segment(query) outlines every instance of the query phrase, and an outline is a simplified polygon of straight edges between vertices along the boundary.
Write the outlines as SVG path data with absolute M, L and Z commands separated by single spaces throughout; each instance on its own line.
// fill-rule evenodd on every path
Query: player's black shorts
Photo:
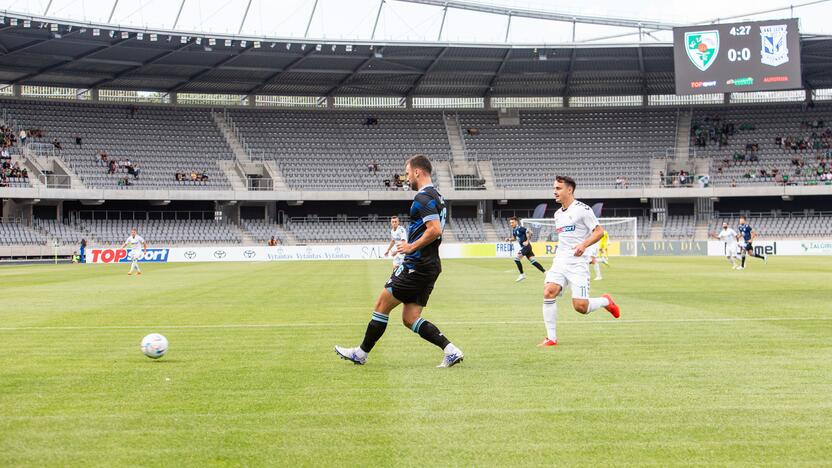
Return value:
M 519 254 L 524 256 L 527 258 L 534 257 L 535 255 L 532 249 L 532 248 L 531 244 L 522 246 L 519 252 Z
M 749 241 L 750 242 L 746 242 L 745 246 L 745 250 L 753 252 L 753 247 L 751 242 Z
M 415 269 L 409 269 L 403 266 L 396 268 L 385 286 L 392 294 L 395 298 L 405 304 L 414 303 L 424 307 L 427 304 L 435 283 L 440 273 L 438 270 L 428 271 L 418 271 Z

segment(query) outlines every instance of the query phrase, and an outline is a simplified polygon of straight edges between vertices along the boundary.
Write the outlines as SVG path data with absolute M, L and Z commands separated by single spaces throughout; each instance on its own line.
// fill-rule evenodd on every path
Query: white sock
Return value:
M 446 355 L 455 353 L 460 351 L 456 346 L 451 343 L 449 343 L 443 350 Z
M 360 346 L 355 348 L 355 354 L 358 358 L 362 359 L 366 359 L 368 355 L 368 353 L 362 350 L 360 347 Z
M 602 307 L 605 307 L 609 305 L 609 299 L 602 297 L 596 298 L 588 298 L 589 305 L 587 314 Z
M 544 299 L 543 308 L 543 314 L 544 322 L 547 332 L 547 338 L 555 342 L 557 338 L 556 332 L 557 308 L 556 299 Z
M 601 277 L 600 264 L 601 263 L 597 262 L 594 264 L 594 268 L 596 275 L 596 277 L 600 278 Z

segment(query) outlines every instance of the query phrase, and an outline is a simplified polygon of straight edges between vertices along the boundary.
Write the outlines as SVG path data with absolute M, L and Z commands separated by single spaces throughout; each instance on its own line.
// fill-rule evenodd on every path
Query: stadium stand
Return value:
M 811 108 L 798 104 L 786 104 L 731 106 L 696 110 L 693 115 L 690 146 L 692 157 L 711 159 L 711 182 L 716 185 L 781 184 L 811 185 L 825 183 L 832 185 L 832 178 L 826 180 L 820 176 L 830 172 L 832 136 L 832 106 L 818 103 Z M 821 173 L 816 171 L 822 161 Z
M 228 113 L 254 154 L 275 160 L 290 188 L 309 190 L 380 190 L 388 188 L 384 180 L 392 181 L 393 174 L 402 174 L 405 160 L 416 153 L 424 154 L 434 161 L 449 160 L 450 148 L 441 112 L 395 112 L 291 110 L 287 111 L 231 109 Z M 377 163 L 378 170 L 369 170 L 368 165 Z
M 278 224 L 264 220 L 241 220 L 240 227 L 256 242 L 264 244 L 273 236 L 280 244 L 285 244 L 286 240 L 281 234 L 281 228 Z
M 209 109 L 83 103 L 5 99 L 0 101 L 0 106 L 24 128 L 41 129 L 42 138 L 31 138 L 27 144 L 36 142 L 50 144 L 56 137 L 63 147 L 54 153 L 67 162 L 88 188 L 124 188 L 118 181 L 127 177 L 134 189 L 231 189 L 217 163 L 218 159 L 232 159 L 232 152 L 212 120 Z M 99 154 L 103 149 L 110 159 L 124 161 L 129 159 L 141 172 L 136 179 L 121 168 L 113 174 L 108 174 L 107 167 L 99 161 Z M 189 175 L 194 172 L 205 173 L 209 180 L 200 182 L 177 182 L 174 175 L 179 172 Z M 81 136 L 82 145 L 75 144 L 76 136 Z
M 572 110 L 558 111 L 521 111 L 519 126 L 501 126 L 496 112 L 459 112 L 459 119 L 468 151 L 478 160 L 492 160 L 497 186 L 509 188 L 548 188 L 556 174 L 569 174 L 579 180 L 582 186 L 615 188 L 616 177 L 626 178 L 631 186 L 649 183 L 650 157 L 660 154 L 664 156 L 665 150 L 675 145 L 676 112 L 672 109 L 623 110 Z M 466 129 L 478 129 L 473 132 Z
M 483 226 L 483 224 L 480 220 L 472 218 L 454 218 L 446 225 L 446 229 L 451 229 L 458 242 L 481 242 L 485 241 L 486 237 Z
M 11 245 L 46 245 L 47 239 L 30 227 L 18 222 L 0 222 L 0 245 L 8 246 Z
M 73 245 L 80 244 L 81 239 L 94 240 L 87 236 L 90 235 L 71 225 L 60 222 L 56 220 L 51 220 L 35 219 L 32 226 L 44 236 L 63 245 Z
M 695 232 L 695 228 L 696 224 L 694 216 L 668 216 L 664 224 L 663 229 L 664 239 L 693 240 Z
M 74 228 L 84 233 L 88 239 L 94 239 L 103 244 L 120 246 L 128 236 L 131 228 L 136 227 L 139 234 L 146 239 L 149 244 L 158 246 L 184 244 L 192 245 L 224 243 L 237 244 L 242 242 L 241 233 L 232 225 L 211 220 L 151 220 L 147 221 L 125 220 L 79 220 Z
M 333 218 L 323 218 L 312 214 L 304 218 L 291 218 L 286 226 L 302 243 L 333 242 L 390 242 L 390 229 L 389 222 L 383 217 L 374 216 L 366 218 L 348 217 L 344 215 Z M 407 218 L 400 215 L 403 224 L 407 226 Z
M 747 222 L 761 238 L 775 239 L 780 238 L 813 238 L 828 237 L 832 230 L 832 212 L 826 213 L 815 213 L 811 211 L 797 213 L 765 214 L 747 214 Z M 719 232 L 724 221 L 736 230 L 739 223 L 739 214 L 735 213 L 731 214 L 725 213 L 718 215 L 710 225 L 711 233 Z

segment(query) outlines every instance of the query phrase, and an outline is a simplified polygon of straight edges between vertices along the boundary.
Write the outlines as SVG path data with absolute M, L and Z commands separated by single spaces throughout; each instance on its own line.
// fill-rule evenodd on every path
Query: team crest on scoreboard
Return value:
M 717 30 L 690 32 L 685 33 L 686 52 L 692 63 L 701 71 L 705 71 L 716 61 L 719 49 L 720 42 L 719 33 Z
M 787 42 L 787 24 L 780 25 L 760 26 L 760 32 L 762 45 L 761 52 L 761 63 L 772 66 L 777 66 L 789 62 Z

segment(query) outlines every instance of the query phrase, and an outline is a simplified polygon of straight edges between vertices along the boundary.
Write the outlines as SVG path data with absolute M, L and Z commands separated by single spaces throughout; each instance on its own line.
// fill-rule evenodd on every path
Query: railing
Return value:
M 47 188 L 71 188 L 71 177 L 67 175 L 49 174 L 40 173 L 38 176 L 38 180 Z
M 261 178 L 253 177 L 247 177 L 246 179 L 247 191 L 270 191 L 274 189 L 274 184 L 273 179 L 265 177 Z
M 370 215 L 361 217 L 353 216 L 318 217 L 311 218 L 309 217 L 289 217 L 286 224 L 305 224 L 328 223 L 368 222 L 385 222 L 389 220 L 389 217 L 382 215 Z M 398 216 L 401 223 L 406 225 L 409 221 L 409 217 L 399 214 Z
M 81 210 L 70 213 L 69 218 L 72 221 L 91 220 L 129 220 L 134 221 L 157 220 L 215 220 L 215 213 L 212 211 L 131 211 L 109 210 Z
M 725 218 L 738 218 L 742 216 L 749 220 L 767 218 L 784 218 L 788 219 L 797 218 L 822 217 L 832 217 L 832 211 L 818 211 L 810 210 L 807 212 L 777 212 L 776 214 L 771 212 L 724 212 L 714 211 L 712 214 L 712 219 Z

